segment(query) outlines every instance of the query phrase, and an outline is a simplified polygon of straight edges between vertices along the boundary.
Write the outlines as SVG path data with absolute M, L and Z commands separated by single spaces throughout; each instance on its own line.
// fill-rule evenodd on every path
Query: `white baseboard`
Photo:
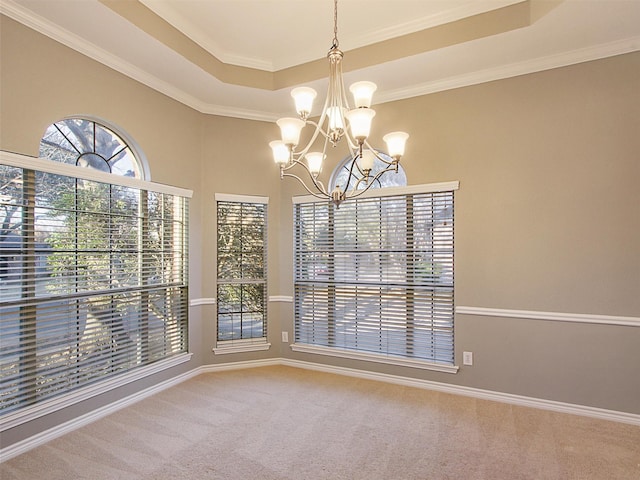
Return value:
M 282 365 L 337 374 L 430 390 L 510 404 L 570 414 L 640 426 L 640 414 L 635 414 L 593 407 L 535 398 L 462 386 L 373 372 L 288 359 L 280 359 Z
M 0 450 L 0 462 L 6 461 L 61 436 L 162 391 L 201 374 L 208 373 L 280 365 L 384 382 L 399 385 L 430 390 L 528 407 L 570 414 L 640 426 L 640 415 L 523 396 L 411 378 L 302 361 L 283 358 L 269 359 L 200 366 L 190 371 L 107 405 Z
M 41 402 L 35 405 L 3 415 L 0 420 L 0 432 L 7 430 L 71 406 L 99 395 L 107 393 L 117 388 L 150 376 L 189 361 L 192 357 L 193 353 L 183 353 L 132 370 L 70 392 Z
M 197 368 L 160 383 L 85 414 L 70 421 L 64 423 L 0 450 L 0 462 L 3 462 L 61 436 L 91 423 L 119 410 L 171 387 L 200 374 Z

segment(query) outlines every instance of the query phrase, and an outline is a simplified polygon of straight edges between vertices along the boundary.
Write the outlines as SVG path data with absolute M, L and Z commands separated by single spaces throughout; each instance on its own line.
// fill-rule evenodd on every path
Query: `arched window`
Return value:
M 91 386 L 92 391 L 103 392 L 141 377 L 188 360 L 188 216 L 189 190 L 149 182 L 146 162 L 132 149 L 133 141 L 91 119 L 72 118 L 56 122 L 47 128 L 40 145 L 40 159 L 0 151 L 0 334 L 3 348 L 0 352 L 0 370 L 3 384 L 0 402 L 0 416 L 11 411 L 37 409 L 50 399 L 66 406 L 82 398 L 82 388 Z
M 351 156 L 348 156 L 338 165 L 332 174 L 330 181 L 330 187 L 329 191 L 332 191 L 338 184 L 343 191 L 348 191 L 354 188 L 359 178 L 351 173 L 358 173 L 357 169 L 357 165 L 353 165 L 353 160 Z M 407 185 L 407 177 L 401 165 L 398 165 L 398 172 L 388 172 L 382 175 L 379 179 L 375 181 L 371 188 L 397 187 Z M 382 170 L 388 166 L 383 162 L 376 158 L 374 161 L 374 165 L 370 173 L 371 179 Z M 389 162 L 393 161 L 390 157 L 382 152 L 377 152 L 382 157 Z M 357 189 L 363 189 L 366 185 L 361 182 Z
M 118 134 L 112 129 L 93 120 L 82 118 L 67 118 L 54 123 L 47 128 L 40 144 L 39 157 L 67 164 L 77 165 L 108 173 L 142 179 L 149 179 L 148 170 L 142 155 L 134 150 L 133 141 L 125 141 L 122 134 Z

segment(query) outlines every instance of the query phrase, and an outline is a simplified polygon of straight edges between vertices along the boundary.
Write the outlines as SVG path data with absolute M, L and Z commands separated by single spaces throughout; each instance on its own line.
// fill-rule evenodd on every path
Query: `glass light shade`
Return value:
M 344 124 L 343 117 L 341 114 L 340 107 L 335 106 L 327 108 L 327 114 L 329 118 L 329 129 L 332 130 L 340 129 L 344 130 Z
M 306 118 L 311 112 L 312 108 L 313 102 L 317 95 L 317 92 L 313 89 L 309 87 L 299 87 L 295 88 L 291 91 L 291 95 L 294 99 L 297 113 L 301 116 Z
M 375 157 L 375 153 L 370 150 L 363 150 L 362 155 L 359 160 L 358 164 L 361 170 L 372 170 L 374 165 Z
M 393 132 L 384 136 L 383 139 L 386 142 L 388 150 L 388 155 L 393 158 L 398 158 L 404 155 L 406 141 L 410 135 L 404 132 Z
M 310 152 L 305 155 L 305 157 L 307 160 L 308 166 L 311 173 L 316 177 L 320 172 L 321 168 L 324 157 L 323 153 L 319 152 Z
M 286 117 L 280 119 L 276 122 L 281 130 L 282 142 L 286 145 L 294 146 L 298 145 L 300 137 L 301 130 L 304 126 L 305 122 L 299 119 L 295 118 Z
M 285 165 L 289 160 L 289 150 L 287 146 L 280 140 L 269 142 L 269 146 L 272 148 L 274 160 L 277 164 L 281 165 Z
M 353 137 L 359 140 L 364 140 L 369 136 L 372 120 L 375 115 L 375 111 L 369 108 L 356 108 L 346 113 L 345 115 L 348 119 Z
M 361 81 L 355 83 L 350 86 L 350 90 L 353 95 L 354 99 L 354 103 L 356 108 L 365 107 L 371 107 L 372 98 L 373 94 L 377 88 L 376 84 L 372 82 L 366 81 Z

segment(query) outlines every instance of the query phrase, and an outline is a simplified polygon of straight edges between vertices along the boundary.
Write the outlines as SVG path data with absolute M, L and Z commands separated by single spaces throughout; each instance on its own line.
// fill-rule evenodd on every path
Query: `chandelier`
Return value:
M 383 175 L 388 172 L 398 172 L 398 165 L 405 148 L 405 142 L 409 135 L 404 132 L 393 132 L 382 137 L 387 145 L 387 156 L 371 147 L 368 141 L 371 125 L 375 112 L 371 107 L 372 96 L 377 87 L 373 82 L 362 81 L 352 84 L 349 89 L 354 98 L 354 109 L 350 108 L 345 89 L 342 73 L 343 52 L 339 48 L 337 36 L 337 0 L 334 0 L 334 35 L 332 45 L 327 55 L 330 65 L 328 92 L 318 123 L 310 119 L 313 102 L 317 95 L 316 91 L 308 87 L 294 88 L 291 92 L 299 118 L 281 118 L 276 123 L 280 127 L 282 139 L 270 142 L 275 162 L 280 166 L 280 178 L 291 177 L 299 181 L 310 194 L 316 197 L 329 199 L 338 207 L 344 200 L 356 197 L 364 193 Z M 352 160 L 349 164 L 349 174 L 343 189 L 337 184 L 330 193 L 318 177 L 330 143 L 334 148 L 342 141 L 347 147 Z M 298 149 L 302 129 L 308 124 L 315 128 L 309 141 L 303 148 Z M 290 172 L 295 166 L 308 172 L 312 186 L 308 186 L 300 176 Z M 382 167 L 379 171 L 372 173 L 376 159 L 381 162 Z M 323 143 L 322 151 L 311 151 L 312 146 Z M 345 192 L 349 185 L 354 186 Z

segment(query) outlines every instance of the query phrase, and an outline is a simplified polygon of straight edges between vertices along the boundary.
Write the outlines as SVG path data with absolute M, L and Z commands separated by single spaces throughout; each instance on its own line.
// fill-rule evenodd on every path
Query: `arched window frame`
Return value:
M 358 180 L 353 176 L 346 185 L 342 185 L 348 177 L 354 160 L 351 156 L 346 156 L 335 168 L 331 175 L 329 184 L 330 186 L 329 191 L 332 191 L 338 184 L 343 191 L 350 191 Z M 381 188 L 407 186 L 407 179 L 406 174 L 401 164 L 398 164 L 398 173 L 388 172 L 382 175 L 370 188 L 374 189 Z M 388 165 L 376 158 L 373 167 L 370 173 L 370 178 L 374 178 L 379 172 L 388 167 Z M 391 157 L 378 150 L 379 155 L 389 162 L 392 161 Z M 363 189 L 367 186 L 361 182 L 358 189 Z M 353 172 L 358 173 L 356 165 Z
M 149 181 L 151 177 L 149 166 L 146 158 L 136 141 L 123 130 L 116 126 L 99 118 L 88 115 L 66 117 L 48 126 L 40 142 L 39 157 L 54 161 L 88 167 L 104 172 L 122 176 L 131 177 Z M 124 170 L 122 166 L 116 168 L 120 162 L 128 162 L 133 169 Z M 108 136 L 112 137 L 110 145 L 105 145 Z
M 0 151 L 0 194 L 7 227 L 0 230 L 0 272 L 3 290 L 0 313 L 3 318 L 3 342 L 12 341 L 15 347 L 0 357 L 0 369 L 3 373 L 3 400 L 0 404 L 0 427 L 4 430 L 74 404 L 90 395 L 105 392 L 189 360 L 188 343 L 188 204 L 193 191 L 150 182 L 148 165 L 138 146 L 127 134 L 84 115 L 59 121 L 78 120 L 104 128 L 128 148 L 132 169 L 123 173 L 123 169 L 77 168 L 79 158 L 95 150 L 78 149 L 72 162 L 46 157 L 36 158 Z M 48 261 L 57 254 L 60 261 L 54 265 Z

